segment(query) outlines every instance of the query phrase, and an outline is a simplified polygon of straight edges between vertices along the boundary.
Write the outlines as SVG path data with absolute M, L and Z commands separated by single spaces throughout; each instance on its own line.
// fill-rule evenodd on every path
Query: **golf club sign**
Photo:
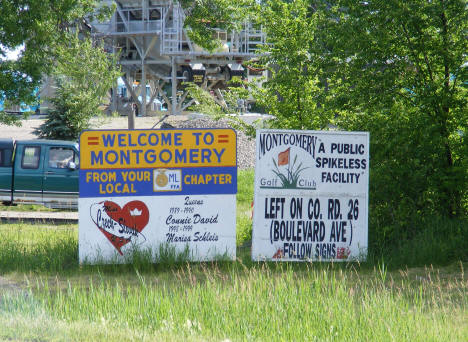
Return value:
M 365 259 L 367 252 L 368 222 L 369 136 L 368 132 L 310 131 L 278 130 L 258 130 L 257 141 L 252 249 L 252 259 L 257 260 L 284 260 L 291 261 L 308 260 L 339 261 Z

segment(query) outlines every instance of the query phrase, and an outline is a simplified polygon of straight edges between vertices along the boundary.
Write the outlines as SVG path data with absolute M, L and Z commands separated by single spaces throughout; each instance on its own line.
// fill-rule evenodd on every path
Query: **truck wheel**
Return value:
M 183 66 L 182 69 L 182 77 L 186 78 L 182 81 L 185 82 L 193 82 L 193 74 L 192 69 L 188 66 Z

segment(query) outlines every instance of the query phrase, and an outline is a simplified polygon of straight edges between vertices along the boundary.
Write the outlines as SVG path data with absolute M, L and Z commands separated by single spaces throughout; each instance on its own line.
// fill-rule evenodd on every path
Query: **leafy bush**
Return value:
M 343 130 L 370 132 L 369 235 L 371 248 L 384 250 L 403 240 L 414 240 L 427 226 L 421 219 L 425 217 L 464 218 L 468 213 L 468 123 L 466 75 L 467 28 L 468 14 L 463 1 L 435 2 L 422 1 L 406 2 L 340 0 L 332 4 L 313 4 L 304 0 L 285 1 L 272 0 L 260 8 L 261 19 L 269 44 L 263 47 L 268 52 L 258 60 L 273 75 L 256 96 L 258 101 L 276 118 L 269 123 L 275 128 L 326 129 L 331 124 Z
M 421 266 L 430 264 L 437 265 L 445 265 L 455 261 L 464 261 L 468 260 L 468 250 L 467 246 L 468 236 L 468 220 L 458 219 L 451 219 L 430 216 L 421 219 L 419 223 L 413 227 L 418 230 L 411 239 L 402 239 L 387 247 L 385 251 L 379 251 L 380 255 L 374 254 L 372 257 L 376 259 L 384 259 L 387 264 L 393 267 L 401 267 L 402 265 L 413 266 Z M 372 252 L 377 252 L 375 248 Z
M 41 138 L 72 140 L 77 140 L 82 130 L 89 128 L 89 120 L 94 116 L 100 114 L 99 107 L 107 93 L 120 74 L 116 62 L 116 56 L 110 55 L 100 46 L 96 46 L 89 38 L 80 39 L 75 35 L 70 35 L 68 44 L 58 47 L 58 57 L 54 72 L 54 79 L 57 85 L 56 96 L 50 100 L 55 107 L 46 120 L 35 132 Z
M 455 133 L 450 138 L 453 166 L 449 168 L 447 166 L 445 141 L 436 132 L 439 128 L 430 117 L 416 110 L 409 110 L 395 105 L 391 115 L 384 113 L 376 113 L 372 115 L 351 115 L 342 117 L 340 124 L 344 129 L 370 131 L 370 143 L 369 222 L 369 243 L 376 248 L 384 248 L 405 239 L 411 240 L 427 226 L 421 221 L 426 217 L 445 217 L 454 216 L 453 203 L 460 203 L 461 208 L 457 209 L 459 218 L 466 215 L 467 207 L 462 205 L 463 201 L 454 199 L 456 195 L 466 200 L 468 195 L 467 188 L 467 156 L 466 141 Z

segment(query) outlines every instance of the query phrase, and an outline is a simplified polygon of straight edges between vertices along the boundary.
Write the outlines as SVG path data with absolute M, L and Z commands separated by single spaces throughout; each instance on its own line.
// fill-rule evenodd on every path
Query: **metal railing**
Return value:
M 179 3 L 173 3 L 167 2 L 157 6 L 124 8 L 118 7 L 111 20 L 106 23 L 93 23 L 93 29 L 96 34 L 104 36 L 147 35 L 159 35 L 161 40 L 161 54 L 166 55 L 177 55 L 182 56 L 192 54 L 203 56 L 224 56 L 228 57 L 237 56 L 252 56 L 256 54 L 261 46 L 265 44 L 265 34 L 260 27 L 254 27 L 250 22 L 245 22 L 240 32 L 228 32 L 224 30 L 216 30 L 216 37 L 221 41 L 222 45 L 218 50 L 211 52 L 206 51 L 191 42 L 184 27 L 185 15 L 184 11 Z
M 148 7 L 146 11 L 141 8 L 131 8 L 117 9 L 114 19 L 114 31 L 120 33 L 127 33 L 131 34 L 138 33 L 151 33 L 149 32 L 160 33 L 162 30 L 163 22 L 168 9 L 162 6 L 156 6 L 154 7 Z
M 180 5 L 174 5 L 172 20 L 164 23 L 162 30 L 162 53 L 168 55 L 183 55 L 189 53 L 200 55 L 237 55 L 241 54 L 254 55 L 258 51 L 260 46 L 265 44 L 265 35 L 261 28 L 256 28 L 249 22 L 244 23 L 244 29 L 239 32 L 228 32 L 224 30 L 216 30 L 217 37 L 223 45 L 218 51 L 211 52 L 205 51 L 200 48 L 194 48 L 194 44 L 190 41 L 185 30 L 184 31 L 183 25 L 185 18 L 185 14 Z

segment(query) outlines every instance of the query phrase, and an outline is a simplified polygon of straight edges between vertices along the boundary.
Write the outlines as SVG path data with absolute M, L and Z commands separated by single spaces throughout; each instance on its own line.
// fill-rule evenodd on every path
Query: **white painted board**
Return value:
M 331 261 L 364 260 L 367 254 L 368 236 L 368 194 L 369 172 L 369 132 L 313 131 L 273 130 L 258 130 L 256 142 L 257 147 L 256 158 L 252 249 L 252 260 L 270 260 L 299 261 L 310 260 Z
M 236 236 L 233 227 L 236 218 L 235 195 L 188 195 L 186 196 L 171 196 L 170 199 L 162 196 L 130 197 L 118 197 L 106 199 L 98 198 L 79 198 L 79 220 L 80 224 L 79 237 L 80 244 L 79 253 L 79 262 L 96 263 L 120 263 L 127 262 L 135 247 L 140 251 L 151 251 L 152 255 L 158 257 L 161 246 L 168 247 L 178 254 L 188 251 L 189 260 L 197 261 L 208 260 L 223 256 L 231 259 L 235 258 Z
M 154 261 L 162 260 L 166 257 L 160 254 L 161 248 L 175 255 L 181 255 L 191 261 L 211 260 L 219 258 L 234 259 L 236 254 L 236 195 L 237 191 L 236 134 L 233 129 L 207 129 L 139 130 L 96 130 L 84 131 L 80 138 L 80 163 L 79 234 L 79 259 L 81 263 L 120 263 L 131 262 L 135 251 L 151 254 Z

